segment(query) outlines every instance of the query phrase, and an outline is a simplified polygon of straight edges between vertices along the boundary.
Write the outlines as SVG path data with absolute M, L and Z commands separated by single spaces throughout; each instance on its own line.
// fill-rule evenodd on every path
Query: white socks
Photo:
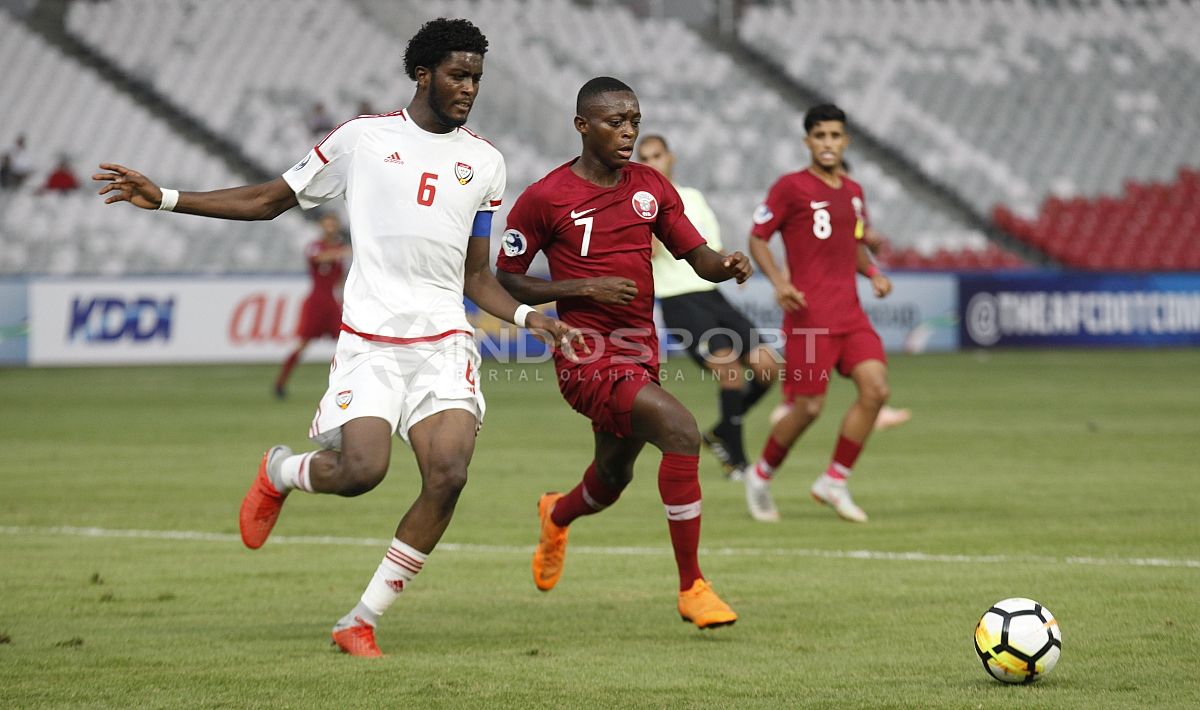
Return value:
M 355 608 L 338 623 L 338 627 L 349 626 L 357 623 L 355 617 L 372 626 L 377 625 L 379 618 L 391 605 L 422 568 L 427 556 L 399 539 L 393 539 L 392 543 Z
M 287 458 L 280 465 L 279 482 L 272 481 L 282 494 L 295 489 L 310 493 L 314 492 L 309 477 L 309 460 L 319 452 L 315 451 L 302 454 L 294 455 Z

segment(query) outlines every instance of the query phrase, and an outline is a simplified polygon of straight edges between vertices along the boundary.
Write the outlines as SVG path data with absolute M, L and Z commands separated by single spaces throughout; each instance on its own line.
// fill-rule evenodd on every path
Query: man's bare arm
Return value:
M 295 194 L 281 176 L 270 181 L 258 184 L 200 192 L 180 192 L 177 202 L 172 211 L 208 217 L 238 220 L 270 220 L 298 204 Z M 124 201 L 142 209 L 158 210 L 163 201 L 163 191 L 158 185 L 139 172 L 118 164 L 102 163 L 100 169 L 108 172 L 93 174 L 93 181 L 105 183 L 99 191 L 99 195 L 107 195 L 106 205 Z

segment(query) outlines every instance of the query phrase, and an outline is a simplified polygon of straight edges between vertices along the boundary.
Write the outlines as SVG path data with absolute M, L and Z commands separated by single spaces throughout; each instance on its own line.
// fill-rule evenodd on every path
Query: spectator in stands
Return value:
M 9 164 L 9 179 L 12 183 L 11 187 L 20 187 L 32 172 L 33 167 L 26 148 L 26 139 L 24 135 L 18 135 L 13 145 L 6 154 Z
M 20 184 L 14 172 L 12 166 L 12 160 L 10 154 L 6 152 L 0 158 L 0 188 L 5 190 L 14 189 Z
M 59 160 L 55 168 L 47 178 L 42 188 L 42 192 L 55 192 L 65 194 L 77 190 L 80 186 L 76 175 L 70 166 L 68 158 L 64 154 Z
M 321 102 L 316 102 L 305 119 L 307 128 L 314 137 L 319 138 L 323 137 L 332 131 L 335 126 L 335 123 L 327 111 L 325 105 Z
M 668 328 L 689 338 L 688 353 L 700 365 L 713 373 L 719 388 L 719 421 L 712 429 L 702 434 L 702 442 L 721 462 L 729 479 L 740 480 L 748 463 L 745 455 L 742 428 L 743 415 L 770 389 L 770 376 L 775 365 L 774 352 L 768 347 L 760 345 L 751 349 L 755 340 L 755 326 L 723 296 L 714 283 L 699 277 L 685 261 L 678 261 L 656 238 L 652 245 L 652 262 L 655 294 L 660 300 L 664 322 Z M 698 189 L 676 185 L 686 214 L 713 250 L 721 251 L 720 228 L 715 215 Z M 655 168 L 671 181 L 675 159 L 662 135 L 645 135 L 637 145 L 637 161 Z M 753 371 L 753 377 L 746 378 L 747 369 Z

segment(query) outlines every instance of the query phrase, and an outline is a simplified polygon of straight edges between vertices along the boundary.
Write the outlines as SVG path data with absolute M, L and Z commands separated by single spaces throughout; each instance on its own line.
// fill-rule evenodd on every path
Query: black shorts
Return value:
M 754 325 L 717 290 L 709 290 L 664 298 L 660 301 L 664 322 L 668 329 L 679 332 L 667 334 L 671 344 L 679 344 L 681 337 L 687 344 L 687 351 L 696 362 L 703 366 L 710 353 L 731 350 L 738 359 L 745 355 L 753 343 Z

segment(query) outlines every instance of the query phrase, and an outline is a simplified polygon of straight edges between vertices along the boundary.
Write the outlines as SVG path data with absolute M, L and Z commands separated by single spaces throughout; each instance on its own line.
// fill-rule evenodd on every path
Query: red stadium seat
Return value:
M 1031 221 L 1022 220 L 1002 204 L 993 209 L 993 219 L 998 227 L 1071 267 L 1093 270 L 1181 270 L 1200 269 L 1200 170 L 1182 167 L 1173 182 L 1161 183 L 1126 180 L 1119 196 L 1064 199 L 1052 196 L 1045 199 L 1036 218 Z M 985 257 L 981 264 L 990 263 Z

